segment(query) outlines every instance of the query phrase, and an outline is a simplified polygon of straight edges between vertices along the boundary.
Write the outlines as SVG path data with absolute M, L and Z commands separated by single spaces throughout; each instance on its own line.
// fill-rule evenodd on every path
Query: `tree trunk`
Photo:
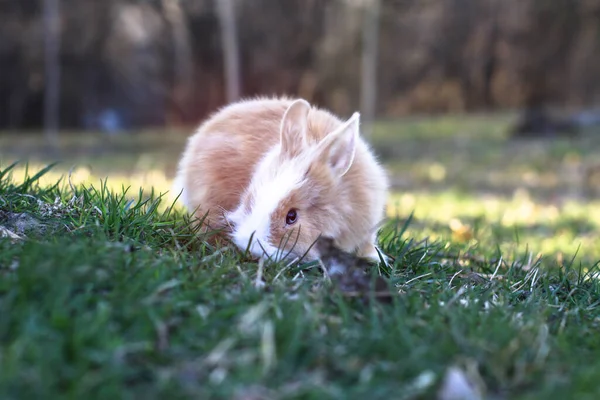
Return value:
M 364 3 L 365 10 L 362 34 L 362 59 L 361 82 L 361 104 L 360 108 L 365 126 L 363 133 L 367 138 L 371 136 L 372 132 L 372 127 L 375 117 L 377 102 L 376 103 L 377 89 L 377 71 L 379 18 L 380 12 L 380 0 L 371 0 Z
M 492 82 L 497 71 L 498 64 L 497 55 L 497 46 L 500 37 L 499 26 L 500 0 L 490 0 L 489 5 L 489 10 L 491 21 L 491 26 L 487 42 L 487 46 L 486 53 L 487 57 L 484 64 L 483 79 L 483 103 L 486 108 L 489 109 L 493 106 L 494 101 L 492 93 Z
M 58 146 L 59 105 L 60 99 L 60 62 L 59 55 L 61 42 L 60 33 L 60 25 L 59 0 L 44 0 L 43 18 L 44 24 L 44 61 L 45 73 L 44 112 L 44 129 L 47 142 L 55 150 Z
M 174 61 L 173 59 L 175 80 L 174 99 L 177 109 L 183 113 L 182 118 L 186 118 L 187 105 L 190 97 L 193 82 L 192 53 L 189 31 L 183 11 L 181 8 L 181 0 L 162 0 L 162 5 L 166 18 L 169 23 L 172 37 Z
M 239 55 L 237 35 L 234 0 L 215 0 L 217 4 L 218 15 L 220 23 L 221 29 L 222 47 L 225 71 L 226 97 L 228 103 L 238 100 L 240 96 L 240 76 Z

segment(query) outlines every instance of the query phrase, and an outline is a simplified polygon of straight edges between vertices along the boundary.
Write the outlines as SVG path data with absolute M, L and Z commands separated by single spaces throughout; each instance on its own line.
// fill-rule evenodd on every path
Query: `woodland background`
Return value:
M 226 398 L 231 399 L 346 398 L 509 399 L 600 398 L 600 279 L 600 0 L 0 0 L 0 361 L 0 398 Z M 378 243 L 395 261 L 369 271 L 389 284 L 389 293 L 365 293 L 338 290 L 316 264 L 256 263 L 229 245 L 214 249 L 194 227 L 172 188 L 178 161 L 193 127 L 218 107 L 242 97 L 278 94 L 301 96 L 344 117 L 361 110 L 361 131 L 389 174 L 391 186 Z M 355 269 L 346 282 L 362 283 Z
M 0 5 L 0 131 L 45 130 L 50 133 L 62 129 L 117 131 L 144 127 L 193 125 L 222 104 L 242 96 L 265 94 L 295 94 L 344 115 L 360 108 L 367 118 L 392 118 L 411 114 L 471 112 L 485 110 L 520 109 L 549 105 L 566 109 L 594 108 L 600 99 L 600 0 L 45 0 L 1 0 Z

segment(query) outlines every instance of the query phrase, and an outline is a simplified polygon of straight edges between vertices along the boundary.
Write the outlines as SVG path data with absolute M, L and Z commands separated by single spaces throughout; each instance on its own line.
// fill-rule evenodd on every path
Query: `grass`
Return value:
M 164 192 L 168 187 L 168 173 L 151 172 L 118 176 L 116 164 L 73 171 L 70 181 L 60 168 L 25 170 L 23 164 L 0 166 L 0 224 L 6 237 L 0 239 L 0 398 L 92 398 L 355 399 L 435 399 L 449 370 L 456 368 L 485 399 L 596 399 L 600 393 L 597 383 L 600 378 L 600 299 L 598 229 L 600 218 L 598 203 L 580 197 L 555 199 L 539 187 L 465 189 L 457 174 L 485 174 L 484 161 L 471 152 L 489 140 L 505 150 L 515 164 L 502 167 L 499 160 L 496 173 L 518 180 L 512 166 L 527 164 L 498 133 L 498 123 L 486 125 L 476 119 L 462 125 L 458 121 L 436 120 L 423 127 L 420 122 L 408 122 L 398 133 L 413 161 L 416 149 L 446 170 L 419 181 L 420 171 L 410 169 L 403 155 L 387 154 L 387 166 L 410 184 L 390 197 L 390 222 L 380 234 L 384 251 L 395 256 L 394 264 L 373 269 L 372 273 L 383 277 L 395 294 L 391 303 L 365 302 L 336 290 L 315 265 L 256 264 L 231 248 L 212 249 L 190 225 L 188 219 Z M 479 128 L 484 133 L 463 153 L 471 167 L 452 164 L 450 157 L 455 148 L 439 144 L 454 131 L 467 136 Z M 563 142 L 536 143 L 549 149 L 544 169 L 557 177 L 564 160 L 553 156 Z M 586 163 L 595 148 L 574 141 L 567 151 Z M 383 123 L 375 135 L 375 148 L 384 147 L 391 128 Z M 560 192 L 563 184 L 558 178 L 550 191 Z M 104 173 L 111 175 L 108 181 L 97 180 Z
M 259 267 L 231 249 L 216 251 L 205 244 L 176 209 L 157 196 L 110 192 L 106 185 L 71 187 L 65 184 L 39 188 L 35 177 L 15 183 L 4 170 L 0 185 L 3 213 L 25 213 L 37 221 L 14 231 L 21 239 L 0 239 L 0 360 L 0 398 L 80 397 L 109 398 L 360 398 L 432 398 L 449 366 L 459 366 L 486 395 L 501 398 L 583 398 L 598 391 L 600 343 L 597 338 L 600 286 L 592 276 L 598 269 L 591 264 L 587 273 L 572 263 L 530 258 L 528 253 L 502 254 L 492 247 L 472 252 L 463 245 L 442 241 L 416 242 L 402 233 L 406 220 L 390 224 L 384 231 L 383 249 L 397 257 L 391 268 L 379 270 L 398 294 L 391 304 L 364 303 L 331 289 L 317 268 L 299 265 L 288 268 L 280 264 L 266 265 L 258 282 Z
M 402 191 L 426 190 L 431 193 L 451 189 L 472 193 L 511 196 L 516 188 L 526 189 L 535 199 L 556 200 L 573 197 L 585 200 L 600 196 L 600 164 L 597 159 L 597 152 L 600 147 L 600 135 L 597 127 L 585 130 L 578 138 L 547 140 L 507 140 L 507 131 L 515 116 L 511 114 L 481 114 L 407 119 L 400 121 L 382 121 L 376 124 L 370 141 L 392 175 L 395 189 Z M 37 132 L 0 133 L 0 163 L 7 165 L 17 160 L 43 164 L 64 161 L 60 167 L 64 173 L 73 165 L 94 176 L 122 176 L 124 171 L 132 171 L 137 175 L 143 175 L 150 171 L 164 176 L 158 186 L 174 174 L 177 161 L 192 129 L 154 130 L 111 136 L 93 132 L 66 132 L 61 134 L 58 153 L 49 151 Z

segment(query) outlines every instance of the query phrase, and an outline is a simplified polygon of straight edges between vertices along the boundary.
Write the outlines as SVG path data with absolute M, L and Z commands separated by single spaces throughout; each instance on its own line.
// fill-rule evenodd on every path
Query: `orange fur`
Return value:
M 226 217 L 242 204 L 245 214 L 251 211 L 256 193 L 249 189 L 256 168 L 266 154 L 281 144 L 282 149 L 278 159 L 282 163 L 309 154 L 312 158 L 304 174 L 304 179 L 287 194 L 270 215 L 270 231 L 268 236 L 271 246 L 278 247 L 289 235 L 286 251 L 295 243 L 294 254 L 303 254 L 321 233 L 332 237 L 340 248 L 374 259 L 378 256 L 374 247 L 377 225 L 383 218 L 388 185 L 386 175 L 365 142 L 359 136 L 350 166 L 345 174 L 338 176 L 328 166 L 337 159 L 336 148 L 321 151 L 318 157 L 313 155 L 324 138 L 344 124 L 341 120 L 327 111 L 317 108 L 289 107 L 295 102 L 287 98 L 257 98 L 232 104 L 220 110 L 207 119 L 190 138 L 179 165 L 178 180 L 184 190 L 183 199 L 189 209 L 199 218 L 207 214 L 207 228 L 225 229 L 226 235 L 231 235 L 231 221 Z M 287 212 L 293 208 L 299 211 L 298 223 L 290 226 L 285 224 Z M 340 163 L 348 161 L 348 154 L 340 152 Z M 277 163 L 269 170 L 272 175 L 277 173 Z M 313 249 L 308 258 L 318 258 Z M 291 113 L 281 122 L 289 108 Z

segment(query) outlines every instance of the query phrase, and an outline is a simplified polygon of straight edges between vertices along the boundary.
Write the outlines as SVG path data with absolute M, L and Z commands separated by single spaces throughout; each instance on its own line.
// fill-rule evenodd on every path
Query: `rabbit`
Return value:
M 345 122 L 328 111 L 310 105 L 306 100 L 283 97 L 258 97 L 230 104 L 211 115 L 188 140 L 178 166 L 174 188 L 187 209 L 204 222 L 205 229 L 220 230 L 221 234 L 243 251 L 248 250 L 255 258 L 269 258 L 317 260 L 319 255 L 314 243 L 320 235 L 331 237 L 340 249 L 375 262 L 381 261 L 376 244 L 378 225 L 384 220 L 388 186 L 387 174 L 368 145 L 359 134 L 360 113 L 356 112 Z

